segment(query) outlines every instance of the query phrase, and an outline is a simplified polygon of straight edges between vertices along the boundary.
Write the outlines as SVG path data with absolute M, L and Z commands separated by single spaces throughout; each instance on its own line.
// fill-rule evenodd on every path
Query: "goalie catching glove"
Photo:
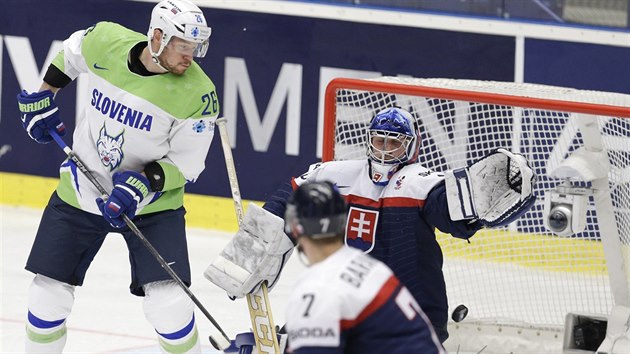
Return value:
M 284 265 L 293 251 L 294 245 L 284 231 L 284 220 L 274 215 L 262 208 L 254 204 L 250 204 L 238 231 L 221 253 L 208 267 L 204 273 L 206 278 L 226 291 L 231 298 L 239 298 L 258 291 L 262 283 L 266 281 L 269 289 L 274 286 Z
M 505 149 L 497 149 L 476 162 L 467 167 L 445 172 L 445 178 L 449 211 L 450 216 L 453 221 L 469 219 L 477 219 L 484 225 L 488 227 L 504 226 L 517 219 L 531 208 L 536 200 L 532 190 L 535 179 L 535 175 L 524 156 L 512 153 Z

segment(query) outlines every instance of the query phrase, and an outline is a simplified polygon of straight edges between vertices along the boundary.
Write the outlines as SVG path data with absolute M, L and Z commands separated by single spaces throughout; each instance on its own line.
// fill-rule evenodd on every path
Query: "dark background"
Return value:
M 514 81 L 514 38 L 509 37 L 348 22 L 330 20 L 203 8 L 208 23 L 213 29 L 208 55 L 198 62 L 213 80 L 223 104 L 225 77 L 225 57 L 244 58 L 261 118 L 265 111 L 283 63 L 301 64 L 303 68 L 300 131 L 291 134 L 300 134 L 300 156 L 288 156 L 284 153 L 286 106 L 282 113 L 267 152 L 255 152 L 252 146 L 250 135 L 240 104 L 236 118 L 238 131 L 234 153 L 242 194 L 245 199 L 263 200 L 285 180 L 306 170 L 309 164 L 316 162 L 317 115 L 319 95 L 319 75 L 321 66 L 379 72 L 386 76 L 407 75 L 418 77 L 437 77 L 507 81 Z M 52 41 L 65 39 L 73 32 L 104 20 L 115 22 L 142 33 L 146 33 L 153 3 L 103 0 L 64 0 L 60 1 L 4 0 L 0 15 L 0 35 L 24 37 L 29 40 L 40 71 Z M 527 39 L 526 43 L 525 81 L 578 88 L 630 93 L 630 48 Z M 10 145 L 12 150 L 0 159 L 0 171 L 57 177 L 59 163 L 66 157 L 55 144 L 40 145 L 30 140 L 20 124 L 15 97 L 20 89 L 13 67 L 20 64 L 11 61 L 3 45 L 0 120 L 0 145 Z M 188 192 L 227 197 L 230 193 L 218 132 L 206 162 L 206 169 L 195 183 L 186 188 Z M 57 102 L 70 132 L 74 129 L 76 83 L 72 83 L 57 96 Z M 71 143 L 71 137 L 66 135 L 66 142 Z

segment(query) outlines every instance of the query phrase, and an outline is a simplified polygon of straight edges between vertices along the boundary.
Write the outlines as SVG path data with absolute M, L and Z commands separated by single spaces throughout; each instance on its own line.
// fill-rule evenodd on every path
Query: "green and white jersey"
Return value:
M 203 170 L 208 150 L 214 135 L 214 125 L 220 108 L 214 84 L 204 73 L 197 63 L 193 63 L 183 75 L 179 76 L 168 73 L 150 76 L 142 76 L 129 71 L 128 58 L 131 47 L 146 40 L 146 36 L 132 31 L 114 23 L 102 22 L 86 30 L 75 32 L 63 43 L 63 49 L 53 61 L 54 65 L 74 80 L 80 73 L 87 73 L 89 96 L 73 135 L 73 150 L 108 191 L 113 188 L 112 176 L 115 172 L 130 170 L 141 172 L 148 163 L 158 161 L 165 172 L 164 191 L 160 193 L 150 193 L 138 207 L 138 214 L 178 208 L 183 205 L 184 183 L 195 181 Z M 84 177 L 71 161 L 66 160 L 60 167 L 60 181 L 57 192 L 64 201 L 76 207 L 94 214 L 100 214 L 95 199 L 101 195 L 88 179 Z

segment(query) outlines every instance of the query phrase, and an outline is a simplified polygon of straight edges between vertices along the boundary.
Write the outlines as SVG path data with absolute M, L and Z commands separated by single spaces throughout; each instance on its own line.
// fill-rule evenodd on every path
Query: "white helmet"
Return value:
M 165 0 L 160 2 L 153 8 L 148 33 L 148 48 L 155 62 L 173 36 L 198 44 L 193 53 L 194 57 L 204 57 L 207 51 L 208 45 L 208 40 L 211 34 L 211 28 L 207 26 L 205 18 L 199 7 L 187 0 Z M 153 37 L 153 33 L 155 29 L 160 29 L 163 33 L 160 47 L 157 52 L 153 52 L 151 41 Z

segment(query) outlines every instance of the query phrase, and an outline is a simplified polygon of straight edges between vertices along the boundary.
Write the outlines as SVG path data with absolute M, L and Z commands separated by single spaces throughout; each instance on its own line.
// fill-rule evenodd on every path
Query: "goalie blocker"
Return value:
M 476 162 L 464 168 L 447 171 L 445 175 L 449 213 L 452 220 L 478 219 L 485 227 L 498 227 L 506 225 L 517 219 L 532 207 L 536 199 L 532 192 L 535 175 L 524 156 L 510 152 L 501 148 L 492 152 Z
M 239 230 L 220 254 L 208 267 L 204 273 L 205 278 L 225 290 L 231 298 L 240 298 L 250 293 L 255 293 L 266 280 L 269 290 L 274 286 L 284 265 L 287 261 L 294 248 L 294 244 L 284 232 L 284 220 L 274 215 L 257 205 L 250 203 Z

